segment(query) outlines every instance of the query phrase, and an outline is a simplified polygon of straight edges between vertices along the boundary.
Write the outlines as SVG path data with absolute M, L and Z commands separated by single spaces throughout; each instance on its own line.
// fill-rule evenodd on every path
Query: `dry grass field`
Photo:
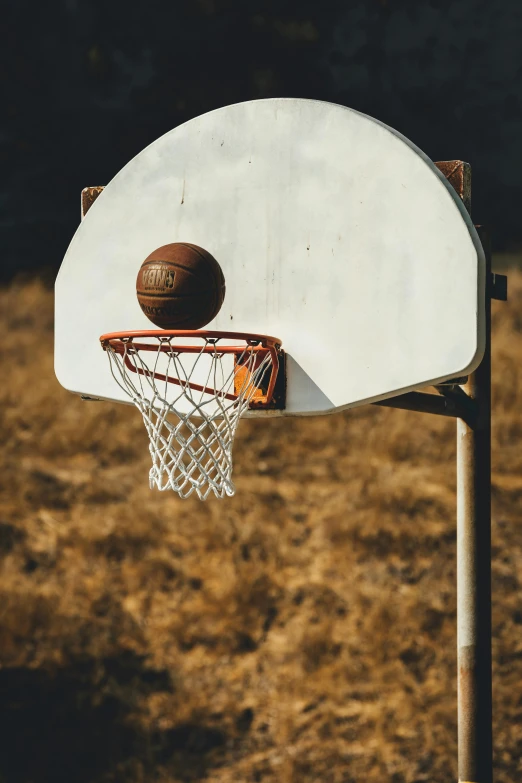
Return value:
M 232 500 L 186 500 L 149 490 L 147 437 L 139 414 L 131 407 L 85 402 L 59 388 L 52 369 L 53 294 L 39 281 L 16 282 L 0 292 L 3 379 L 0 410 L 3 447 L 0 510 L 0 674 L 0 783 L 186 783 L 190 781 L 288 783 L 448 783 L 456 780 L 455 422 L 437 417 L 369 406 L 334 417 L 242 423 L 235 449 L 237 494 Z M 522 273 L 510 272 L 510 303 L 494 303 L 493 583 L 495 758 L 497 783 L 520 780 L 522 766 Z

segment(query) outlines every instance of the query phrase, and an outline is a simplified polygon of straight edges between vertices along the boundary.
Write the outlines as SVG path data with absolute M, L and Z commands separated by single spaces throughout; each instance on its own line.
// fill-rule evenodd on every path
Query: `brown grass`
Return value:
M 0 722 L 4 744 L 0 760 L 0 783 L 82 783 L 158 781 L 317 783 L 454 781 L 456 777 L 455 582 L 455 424 L 450 420 L 370 406 L 328 418 L 242 422 L 235 449 L 237 494 L 232 500 L 202 503 L 149 491 L 147 437 L 139 415 L 131 407 L 85 402 L 59 388 L 52 367 L 52 294 L 40 282 L 16 283 L 0 293 L 4 379 L 0 415 L 5 457 L 0 479 L 0 594 Z M 494 692 L 497 783 L 518 780 L 522 767 L 522 532 L 519 503 L 522 493 L 522 273 L 511 272 L 509 304 L 496 303 L 494 321 Z

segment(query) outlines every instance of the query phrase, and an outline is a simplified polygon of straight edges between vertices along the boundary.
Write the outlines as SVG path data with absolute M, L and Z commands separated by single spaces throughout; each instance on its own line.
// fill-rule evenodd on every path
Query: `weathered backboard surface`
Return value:
M 253 412 L 249 415 L 301 415 L 325 413 L 384 398 L 464 374 L 478 366 L 484 349 L 484 258 L 480 242 L 462 202 L 431 161 L 404 137 L 377 121 L 345 107 L 312 100 L 270 99 L 233 105 L 196 118 L 166 134 L 139 154 L 111 181 L 92 206 L 71 242 L 56 282 L 56 371 L 59 381 L 69 390 L 91 397 L 129 402 L 110 374 L 98 337 L 107 332 L 152 328 L 136 301 L 136 274 L 146 255 L 161 245 L 184 240 L 204 247 L 219 261 L 226 279 L 226 297 L 220 313 L 206 328 L 271 334 L 281 338 L 287 357 L 287 398 L 285 411 Z

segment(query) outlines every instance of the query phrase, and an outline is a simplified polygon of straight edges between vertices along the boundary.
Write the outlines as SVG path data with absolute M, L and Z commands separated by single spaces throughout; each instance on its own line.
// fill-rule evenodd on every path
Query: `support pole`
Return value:
M 478 229 L 486 255 L 486 351 L 480 366 L 472 373 L 463 389 L 476 404 L 476 416 L 471 423 L 457 419 L 457 634 L 458 656 L 458 777 L 462 783 L 492 783 L 492 684 L 491 661 L 491 363 L 491 254 L 485 232 Z

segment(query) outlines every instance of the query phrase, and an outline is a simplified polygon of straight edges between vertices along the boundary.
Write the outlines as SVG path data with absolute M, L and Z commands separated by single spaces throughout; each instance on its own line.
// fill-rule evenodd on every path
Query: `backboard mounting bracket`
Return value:
M 88 211 L 98 197 L 104 189 L 105 186 L 90 186 L 82 189 L 81 194 L 81 219 L 83 220 Z
M 508 279 L 506 275 L 495 273 L 491 273 L 491 280 L 490 284 L 491 294 L 491 298 L 500 301 L 507 301 L 508 295 Z

